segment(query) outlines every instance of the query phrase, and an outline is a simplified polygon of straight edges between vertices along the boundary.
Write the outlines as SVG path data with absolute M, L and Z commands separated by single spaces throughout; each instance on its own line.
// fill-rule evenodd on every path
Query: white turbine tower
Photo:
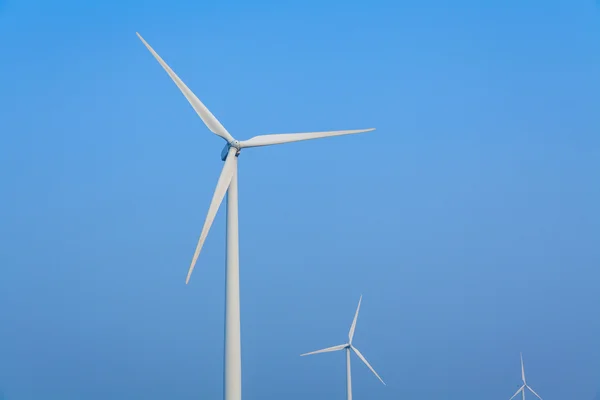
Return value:
M 210 131 L 221 137 L 227 142 L 221 153 L 221 159 L 225 162 L 220 175 L 186 279 L 187 285 L 206 237 L 224 197 L 227 192 L 226 252 L 226 279 L 224 381 L 224 400 L 241 400 L 241 356 L 240 323 L 238 215 L 237 158 L 241 150 L 246 148 L 288 143 L 292 142 L 373 131 L 372 129 L 301 133 L 275 134 L 256 136 L 244 141 L 239 141 L 235 139 L 140 35 L 136 33 L 139 38 L 170 76 Z
M 525 376 L 523 360 L 522 353 L 521 354 L 521 366 L 522 378 L 523 384 L 517 391 L 509 400 L 511 400 L 517 396 L 520 392 L 522 395 L 522 400 L 525 400 L 525 389 L 527 389 L 537 397 L 541 400 L 543 399 L 531 388 L 531 387 L 527 385 Z
M 346 354 L 346 363 L 347 385 L 347 400 L 352 400 L 351 370 L 350 350 L 352 350 L 367 366 L 385 386 L 385 383 L 357 348 L 352 345 L 352 342 L 355 330 L 360 307 L 362 299 L 362 295 L 361 295 L 353 321 L 349 331 L 349 339 L 348 343 L 335 346 L 303 354 L 300 356 L 303 356 L 321 353 L 345 350 Z

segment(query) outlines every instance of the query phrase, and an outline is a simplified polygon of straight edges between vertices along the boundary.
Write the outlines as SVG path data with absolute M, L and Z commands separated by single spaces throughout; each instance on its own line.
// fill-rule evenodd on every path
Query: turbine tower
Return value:
M 169 75 L 210 131 L 224 139 L 226 143 L 221 153 L 221 158 L 224 163 L 197 245 L 186 279 L 187 285 L 205 240 L 222 201 L 227 193 L 226 254 L 225 336 L 224 367 L 224 400 L 241 400 L 241 355 L 240 322 L 239 267 L 238 210 L 238 201 L 237 160 L 241 151 L 247 148 L 281 144 L 299 141 L 366 132 L 374 130 L 374 128 L 368 129 L 302 133 L 272 134 L 256 136 L 244 141 L 239 141 L 235 139 L 142 37 L 136 33 L 143 43 Z
M 353 321 L 349 331 L 349 339 L 348 343 L 335 346 L 303 354 L 300 356 L 303 356 L 321 353 L 345 350 L 346 356 L 347 393 L 347 400 L 352 400 L 351 370 L 350 350 L 352 350 L 367 366 L 385 386 L 385 383 L 357 348 L 352 345 L 353 338 L 355 330 L 360 307 L 362 299 L 362 295 L 361 294 Z
M 531 387 L 527 385 L 525 376 L 523 360 L 522 353 L 520 354 L 521 360 L 521 366 L 522 378 L 523 384 L 517 391 L 509 400 L 511 400 L 517 396 L 520 392 L 522 395 L 522 400 L 525 400 L 525 389 L 527 389 L 537 397 L 541 400 L 543 399 L 531 388 Z

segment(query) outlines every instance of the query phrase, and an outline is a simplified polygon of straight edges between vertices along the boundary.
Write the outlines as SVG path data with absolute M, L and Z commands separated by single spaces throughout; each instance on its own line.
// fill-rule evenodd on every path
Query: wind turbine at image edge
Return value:
M 517 391 L 509 400 L 510 400 L 514 399 L 520 392 L 522 395 L 522 400 L 525 400 L 525 389 L 527 389 L 537 397 L 541 400 L 543 399 L 528 385 L 527 385 L 525 376 L 523 358 L 521 352 L 520 356 L 521 360 L 521 366 L 522 378 L 523 384 Z
M 323 349 L 303 354 L 300 356 L 304 356 L 322 353 L 345 350 L 346 356 L 346 367 L 347 389 L 347 400 L 352 400 L 351 367 L 350 350 L 352 350 L 384 385 L 386 384 L 362 354 L 352 343 L 355 331 L 358 316 L 362 299 L 362 295 L 361 295 L 352 324 L 349 331 L 349 339 L 348 343 L 330 347 Z
M 188 272 L 186 280 L 188 284 L 205 240 L 222 201 L 227 193 L 226 232 L 226 278 L 224 384 L 224 400 L 241 400 L 241 356 L 240 323 L 239 270 L 238 207 L 237 158 L 242 150 L 248 148 L 280 144 L 336 136 L 354 134 L 373 131 L 374 127 L 370 129 L 299 133 L 271 134 L 256 136 L 244 141 L 239 141 L 232 136 L 206 107 L 141 36 L 136 33 L 139 38 L 169 75 L 210 131 L 224 139 L 226 143 L 221 153 L 221 159 L 225 162 L 216 187 Z

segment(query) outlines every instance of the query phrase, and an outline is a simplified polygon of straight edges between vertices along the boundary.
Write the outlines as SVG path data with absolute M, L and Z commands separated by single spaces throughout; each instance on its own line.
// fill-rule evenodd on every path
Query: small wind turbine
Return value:
M 352 342 L 355 330 L 360 307 L 362 299 L 362 295 L 361 294 L 358 305 L 349 333 L 349 341 L 348 343 L 335 346 L 303 354 L 300 356 L 303 356 L 321 353 L 337 351 L 342 350 L 346 350 L 346 360 L 347 382 L 347 400 L 352 400 L 351 370 L 350 351 L 351 350 L 362 360 L 381 382 L 385 385 L 384 381 L 380 377 L 357 348 L 352 345 Z
M 244 141 L 239 141 L 235 139 L 164 61 L 138 33 L 135 33 L 172 79 L 210 131 L 224 139 L 226 143 L 221 153 L 221 158 L 224 163 L 196 248 L 186 279 L 187 285 L 205 240 L 219 208 L 227 192 L 226 252 L 225 338 L 224 383 L 224 400 L 241 400 L 241 353 L 240 320 L 239 267 L 238 206 L 237 160 L 242 149 L 301 141 L 336 136 L 369 132 L 375 129 L 350 130 L 303 133 L 272 134 L 256 136 Z
M 525 376 L 523 360 L 522 353 L 521 354 L 521 362 L 522 378 L 523 384 L 518 390 L 509 400 L 511 400 L 517 396 L 520 392 L 522 395 L 522 400 L 525 400 L 525 389 L 527 389 L 537 397 L 541 400 L 543 399 L 531 388 L 531 387 L 527 385 Z

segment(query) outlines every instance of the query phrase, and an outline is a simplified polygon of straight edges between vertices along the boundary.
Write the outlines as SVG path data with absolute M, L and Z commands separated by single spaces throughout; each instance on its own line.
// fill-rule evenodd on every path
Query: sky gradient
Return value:
M 364 295 L 354 342 L 389 386 L 385 387 L 353 357 L 354 399 L 508 399 L 520 385 L 519 354 L 522 350 L 529 384 L 546 400 L 593 399 L 600 387 L 600 11 L 595 1 L 472 1 L 388 2 L 384 1 L 220 2 L 108 1 L 103 2 L 0 0 L 0 396 L 8 400 L 218 399 L 222 397 L 224 294 L 225 214 L 219 211 L 188 287 L 184 279 L 220 170 L 223 141 L 209 132 L 164 71 L 135 35 L 138 30 L 233 135 L 242 140 L 259 134 L 377 127 L 375 133 L 246 150 L 239 159 L 243 391 L 244 399 L 345 399 L 345 373 L 343 352 L 300 358 L 301 353 L 343 343 L 360 295 Z

